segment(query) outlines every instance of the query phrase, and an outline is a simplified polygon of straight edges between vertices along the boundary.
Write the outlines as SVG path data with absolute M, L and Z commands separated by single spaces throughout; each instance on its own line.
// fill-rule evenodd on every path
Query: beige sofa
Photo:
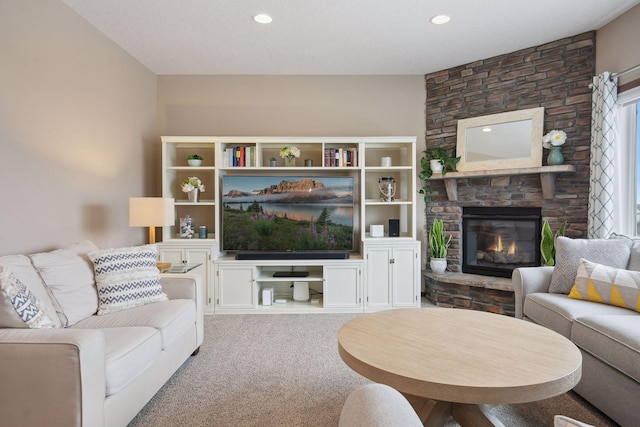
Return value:
M 605 239 L 597 241 L 558 238 L 557 244 L 556 267 L 532 267 L 515 269 L 512 278 L 515 295 L 515 317 L 529 320 L 551 329 L 572 340 L 580 350 L 583 357 L 582 378 L 575 391 L 622 426 L 637 426 L 640 419 L 638 412 L 640 405 L 640 314 L 632 309 L 619 307 L 612 304 L 569 298 L 570 291 L 559 283 L 564 275 L 567 281 L 572 276 L 575 283 L 585 279 L 577 268 L 574 272 L 576 258 L 580 258 L 578 266 L 590 265 L 585 260 L 608 266 L 606 278 L 613 277 L 611 271 L 640 271 L 640 241 L 625 239 Z M 592 283 L 598 281 L 598 277 L 591 277 Z M 605 292 L 601 292 L 606 299 Z
M 98 249 L 90 242 L 82 242 L 63 249 L 40 254 L 0 256 L 0 329 L 0 425 L 9 426 L 126 426 L 181 365 L 200 348 L 203 338 L 203 298 L 201 278 L 193 274 L 159 275 L 155 269 L 155 282 L 161 294 L 160 301 L 130 304 L 124 308 L 113 309 L 107 314 L 95 314 L 104 308 L 102 294 L 98 294 L 89 255 Z M 9 295 L 15 290 L 6 283 L 19 283 L 22 291 L 31 293 L 30 302 L 38 305 L 27 316 L 19 315 Z

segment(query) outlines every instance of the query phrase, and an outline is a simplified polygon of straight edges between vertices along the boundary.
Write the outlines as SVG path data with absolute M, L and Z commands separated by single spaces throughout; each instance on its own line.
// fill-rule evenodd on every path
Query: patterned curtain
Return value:
M 616 132 L 615 125 L 615 118 L 617 95 L 617 78 L 611 79 L 610 72 L 605 72 L 593 78 L 591 145 L 590 176 L 590 184 L 588 206 L 588 238 L 608 238 L 614 229 L 613 213 L 614 209 L 614 144 Z

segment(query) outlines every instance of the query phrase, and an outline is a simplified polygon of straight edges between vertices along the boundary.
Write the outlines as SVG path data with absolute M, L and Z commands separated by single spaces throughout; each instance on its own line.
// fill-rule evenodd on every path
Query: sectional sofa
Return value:
M 203 338 L 203 309 L 201 277 L 192 274 L 159 275 L 155 263 L 156 245 L 116 249 L 100 250 L 91 242 L 86 241 L 64 248 L 40 254 L 0 256 L 0 425 L 8 426 L 126 426 L 181 365 L 200 348 Z
M 575 391 L 622 426 L 637 426 L 640 421 L 640 334 L 640 302 L 638 289 L 640 285 L 640 240 L 630 239 L 623 236 L 615 236 L 610 239 L 573 239 L 558 237 L 556 241 L 556 267 L 532 267 L 515 269 L 512 278 L 515 295 L 515 307 L 516 317 L 529 320 L 551 329 L 572 340 L 583 355 L 582 378 Z

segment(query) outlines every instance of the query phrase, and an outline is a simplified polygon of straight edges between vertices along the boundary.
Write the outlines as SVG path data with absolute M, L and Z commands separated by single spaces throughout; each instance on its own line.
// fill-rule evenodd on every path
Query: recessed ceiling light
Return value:
M 252 19 L 257 23 L 264 24 L 268 24 L 272 22 L 272 17 L 267 14 L 261 13 L 261 14 L 254 15 Z
M 449 22 L 451 18 L 447 15 L 436 15 L 430 19 L 430 22 L 436 25 L 440 25 L 445 24 Z
M 483 127 L 482 130 L 484 132 L 491 132 L 492 130 L 492 128 L 487 126 L 488 127 Z

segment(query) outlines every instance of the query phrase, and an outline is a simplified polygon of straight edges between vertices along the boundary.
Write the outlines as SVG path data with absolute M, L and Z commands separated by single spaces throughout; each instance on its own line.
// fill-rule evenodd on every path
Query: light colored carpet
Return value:
M 129 426 L 337 426 L 342 405 L 352 391 L 370 381 L 353 371 L 342 362 L 337 350 L 337 332 L 344 323 L 358 316 L 353 314 L 289 314 L 267 315 L 205 315 L 205 340 L 198 355 L 189 359 L 135 418 Z M 530 404 L 494 406 L 491 412 L 507 426 L 552 426 L 554 414 L 562 414 L 599 426 L 616 426 L 573 392 Z M 446 427 L 458 426 L 452 420 Z

